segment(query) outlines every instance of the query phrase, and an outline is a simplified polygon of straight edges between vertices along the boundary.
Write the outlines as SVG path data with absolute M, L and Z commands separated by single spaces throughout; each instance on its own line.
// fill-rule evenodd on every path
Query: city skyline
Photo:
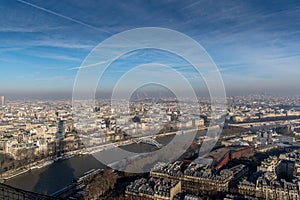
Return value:
M 298 64 L 300 60 L 300 1 L 290 0 L 258 1 L 168 0 L 159 1 L 151 0 L 85 0 L 42 1 L 38 0 L 10 0 L 0 2 L 0 138 L 0 199 L 64 199 L 169 200 L 200 199 L 257 199 L 300 200 L 300 72 Z
M 107 38 L 117 33 L 130 29 L 142 27 L 162 27 L 172 29 L 183 33 L 194 39 L 205 48 L 218 67 L 223 78 L 228 95 L 262 92 L 276 94 L 299 94 L 299 78 L 300 73 L 297 65 L 300 61 L 299 50 L 300 36 L 299 11 L 300 3 L 296 1 L 267 3 L 258 1 L 244 2 L 238 2 L 184 1 L 144 2 L 94 1 L 83 2 L 79 1 L 70 1 L 50 2 L 17 0 L 1 2 L 1 25 L 0 32 L 1 36 L 0 63 L 2 71 L 1 76 L 0 93 L 10 99 L 35 98 L 70 98 L 78 69 L 84 59 L 94 47 Z M 170 57 L 160 55 L 155 50 L 146 52 L 136 52 L 115 63 L 105 81 L 109 89 L 112 80 L 117 79 L 120 72 L 127 69 L 127 65 L 147 63 L 155 61 L 160 61 L 182 67 L 182 71 L 189 74 L 190 82 L 194 78 L 193 73 L 185 69 L 185 64 Z M 197 83 L 195 88 L 201 91 L 206 87 Z

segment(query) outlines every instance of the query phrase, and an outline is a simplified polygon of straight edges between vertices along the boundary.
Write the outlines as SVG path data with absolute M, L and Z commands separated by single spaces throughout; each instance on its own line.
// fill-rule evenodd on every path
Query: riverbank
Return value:
M 36 162 L 35 163 L 31 163 L 19 169 L 13 171 L 9 171 L 2 174 L 0 180 L 3 181 L 10 179 L 23 174 L 29 171 L 35 170 L 36 169 L 40 169 L 50 165 L 57 161 L 67 159 L 76 155 L 92 155 L 98 152 L 100 152 L 113 149 L 113 148 L 123 146 L 134 144 L 137 143 L 133 140 L 131 139 L 127 139 L 129 140 L 114 142 L 116 143 L 110 143 L 92 147 L 80 150 L 76 150 L 68 153 L 62 156 L 52 159 L 47 158 Z M 147 139 L 155 137 L 158 139 L 161 138 L 169 137 L 176 134 L 183 134 L 183 132 L 167 132 L 169 133 L 165 133 L 153 136 L 143 136 L 139 138 L 140 140 Z
M 33 163 L 31 163 L 18 169 L 11 171 L 5 172 L 1 174 L 1 182 L 5 182 L 7 180 L 23 174 L 27 172 L 32 170 L 39 169 L 43 168 L 61 160 L 69 159 L 70 158 L 75 156 L 77 154 L 72 153 L 68 153 L 68 154 L 52 159 L 47 158 Z
M 76 155 L 68 159 L 58 161 L 51 164 L 45 167 L 38 169 L 30 170 L 25 173 L 19 175 L 12 178 L 6 180 L 5 184 L 18 188 L 25 190 L 49 195 L 69 185 L 72 181 L 77 179 L 81 177 L 85 173 L 93 169 L 105 168 L 106 166 L 101 163 L 92 155 L 84 155 L 78 156 Z
M 73 157 L 77 155 L 91 155 L 98 152 L 114 148 L 117 144 L 107 144 L 100 146 L 92 147 L 82 150 L 76 150 L 68 153 L 62 156 L 57 157 L 53 159 L 47 158 L 37 161 L 33 163 L 30 163 L 26 165 L 14 170 L 10 170 L 1 174 L 0 182 L 4 182 L 15 177 L 26 173 L 30 171 L 43 168 L 52 164 L 56 162 L 68 159 Z M 123 142 L 126 143 L 126 142 L 127 141 Z
M 83 155 L 79 155 L 81 151 L 73 152 L 76 155 L 71 158 L 57 162 L 55 162 L 46 167 L 40 169 L 30 170 L 25 173 L 19 175 L 12 178 L 6 180 L 5 184 L 10 185 L 14 187 L 29 191 L 50 195 L 69 185 L 74 179 L 78 179 L 85 173 L 90 170 L 95 169 L 105 169 L 107 166 L 100 162 L 97 158 L 97 151 L 102 151 L 105 149 L 111 147 L 105 152 L 100 152 L 101 156 L 105 156 L 109 163 L 110 158 L 112 160 L 111 165 L 116 164 L 113 162 L 123 159 L 124 155 L 114 154 L 115 148 L 110 148 L 117 146 L 117 144 L 109 144 L 99 147 L 89 148 L 86 150 L 87 154 Z M 152 145 L 132 143 L 129 139 L 128 141 L 118 144 L 132 144 L 126 146 L 126 150 L 132 152 L 148 152 L 153 149 L 148 147 Z M 163 145 L 167 144 L 173 139 L 175 132 L 162 135 L 156 135 L 156 140 Z M 111 155 L 116 155 L 113 157 L 109 156 Z

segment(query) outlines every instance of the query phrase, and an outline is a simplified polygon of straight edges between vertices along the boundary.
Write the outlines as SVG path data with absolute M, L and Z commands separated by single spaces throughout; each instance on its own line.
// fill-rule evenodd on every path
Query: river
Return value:
M 51 194 L 66 186 L 71 183 L 73 179 L 79 178 L 81 176 L 86 172 L 92 169 L 105 168 L 105 165 L 101 163 L 92 155 L 84 155 L 80 156 L 75 156 L 69 159 L 56 162 L 50 165 L 40 169 L 35 169 L 10 179 L 5 182 L 7 184 L 18 188 L 43 194 Z M 154 150 L 155 148 L 154 146 L 140 143 L 136 144 L 126 145 L 125 149 L 134 152 L 142 152 Z M 164 145 L 166 144 L 171 140 L 173 136 L 162 137 L 156 140 Z M 119 155 L 120 157 L 116 157 L 112 158 L 112 162 L 119 159 L 123 156 Z M 112 155 L 109 151 L 113 151 L 116 149 L 108 149 L 108 155 Z

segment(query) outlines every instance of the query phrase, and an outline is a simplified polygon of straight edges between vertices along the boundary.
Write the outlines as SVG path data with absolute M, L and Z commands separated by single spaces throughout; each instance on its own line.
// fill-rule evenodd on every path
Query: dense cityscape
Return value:
M 249 1 L 175 0 L 132 0 L 128 1 L 114 0 L 54 0 L 50 1 L 34 0 L 2 0 L 0 6 L 0 200 L 253 200 L 300 200 L 300 37 L 300 0 Z
M 141 144 L 158 150 L 165 144 L 160 143 L 161 138 L 168 137 L 177 134 L 190 134 L 179 130 L 197 129 L 198 132 L 192 144 L 183 156 L 173 161 L 156 163 L 149 173 L 143 174 L 134 174 L 126 173 L 107 168 L 94 169 L 77 179 L 72 185 L 57 193 L 57 197 L 71 198 L 106 198 L 111 197 L 123 199 L 202 199 L 213 198 L 236 199 L 240 198 L 285 199 L 299 199 L 300 173 L 300 145 L 299 141 L 300 129 L 299 97 L 280 97 L 264 95 L 247 96 L 228 97 L 228 106 L 222 134 L 212 151 L 204 157 L 198 158 L 198 154 L 201 144 L 207 140 L 206 131 L 210 121 L 210 107 L 207 98 L 199 98 L 199 110 L 200 116 L 198 120 L 180 117 L 189 110 L 180 111 L 175 100 L 167 97 L 149 101 L 132 101 L 130 115 L 116 116 L 111 110 L 108 100 L 98 100 L 94 109 L 97 119 L 93 129 L 89 125 L 84 134 L 81 127 L 77 129 L 73 119 L 71 101 L 65 100 L 38 100 L 10 101 L 1 96 L 1 176 L 4 183 L 17 176 L 55 164 L 76 157 L 92 154 L 112 148 L 111 144 L 124 147 Z M 162 116 L 163 111 L 166 117 L 163 126 L 156 135 L 146 135 L 150 121 Z M 106 175 L 113 181 L 110 187 L 104 187 Z M 87 132 L 92 139 L 87 142 L 83 142 Z M 149 114 L 154 101 L 157 105 L 151 113 L 151 118 Z

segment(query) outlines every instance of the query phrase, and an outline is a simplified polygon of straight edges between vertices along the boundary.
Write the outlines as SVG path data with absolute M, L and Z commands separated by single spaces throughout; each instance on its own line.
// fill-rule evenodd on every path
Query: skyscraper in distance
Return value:
M 1 96 L 1 106 L 5 106 L 5 96 Z

